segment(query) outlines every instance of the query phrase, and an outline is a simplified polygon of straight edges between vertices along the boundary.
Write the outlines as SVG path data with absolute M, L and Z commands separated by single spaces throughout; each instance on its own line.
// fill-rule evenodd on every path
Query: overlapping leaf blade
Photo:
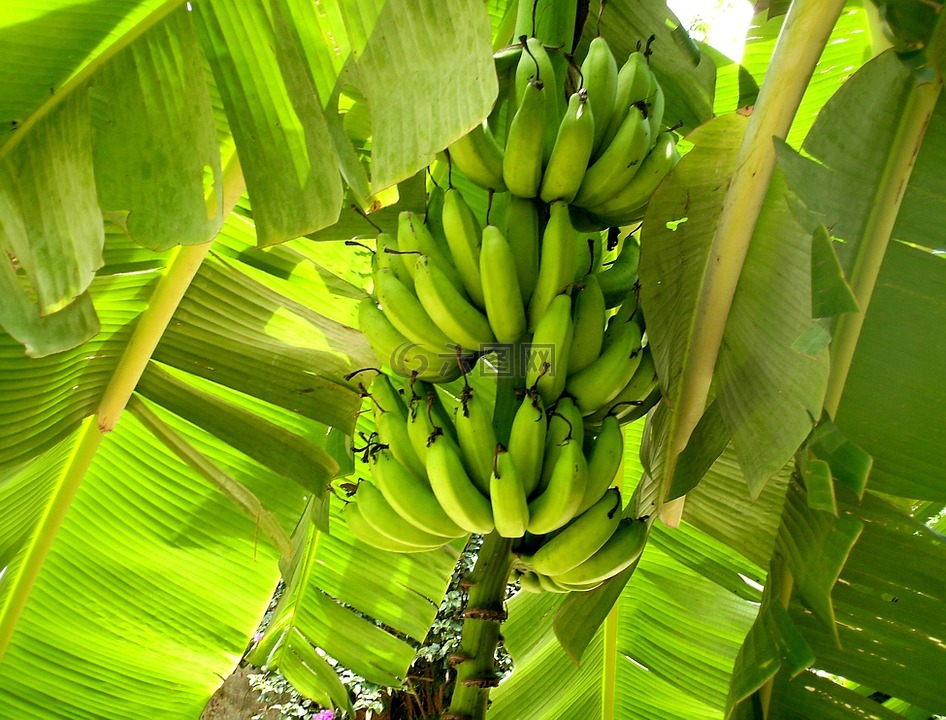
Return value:
M 222 173 L 211 100 L 203 73 L 200 49 L 191 21 L 191 13 L 182 7 L 110 61 L 98 72 L 91 87 L 95 165 L 98 200 L 104 212 L 138 243 L 160 251 L 181 244 L 195 244 L 210 241 L 223 223 Z
M 827 355 L 823 346 L 815 353 L 797 351 L 794 344 L 811 326 L 811 239 L 799 226 L 786 202 L 784 187 L 777 176 L 766 199 L 742 270 L 714 368 L 688 358 L 697 323 L 706 322 L 715 309 L 703 306 L 710 267 L 720 262 L 710 255 L 716 225 L 745 127 L 744 119 L 734 115 L 718 118 L 689 136 L 696 145 L 651 200 L 642 235 L 641 298 L 655 350 L 655 360 L 671 408 L 679 404 L 686 373 L 712 375 L 719 416 L 733 442 L 750 492 L 757 496 L 766 481 L 784 465 L 807 434 L 820 409 L 827 375 Z M 669 482 L 669 499 L 685 494 L 700 478 L 675 472 Z M 719 446 L 714 427 L 705 427 L 690 438 L 691 451 L 698 455 L 703 443 Z M 655 458 L 669 449 L 656 441 L 649 451 L 651 472 L 665 472 Z M 665 426 L 654 432 L 674 434 L 675 419 L 671 410 Z M 776 319 L 770 314 L 771 307 L 785 308 Z M 672 227 L 665 218 L 687 220 Z
M 254 523 L 174 456 L 128 414 L 104 442 L 52 548 L 0 668 L 0 716 L 46 718 L 182 717 L 198 715 L 209 694 L 238 661 L 248 632 L 265 608 L 277 577 L 274 553 L 258 539 Z M 301 509 L 301 493 L 292 498 L 284 492 L 286 482 L 223 446 L 206 445 L 200 434 L 190 431 L 187 438 L 267 501 L 284 523 Z M 0 599 L 15 570 L 15 562 L 0 581 Z

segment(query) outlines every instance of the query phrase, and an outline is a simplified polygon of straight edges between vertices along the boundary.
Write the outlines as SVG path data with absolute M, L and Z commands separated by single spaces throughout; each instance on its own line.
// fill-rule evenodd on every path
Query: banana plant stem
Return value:
M 155 350 L 182 298 L 200 267 L 212 244 L 212 241 L 196 245 L 180 246 L 154 291 L 148 307 L 140 317 L 122 357 L 101 399 L 97 414 L 99 428 L 104 434 L 112 430 Z M 238 157 L 234 154 L 224 170 L 223 179 L 224 216 L 229 214 L 245 187 Z M 207 204 L 214 203 L 212 210 L 216 211 L 216 195 L 212 193 Z
M 776 153 L 773 137 L 786 137 L 818 60 L 844 6 L 844 0 L 796 0 L 791 6 L 778 39 L 762 88 L 747 127 L 714 236 L 693 324 L 694 328 L 685 364 L 668 450 L 665 472 L 664 494 L 670 487 L 677 461 L 704 411 L 725 326 L 745 259 L 776 163 Z M 679 517 L 682 501 L 681 497 L 661 509 L 661 516 Z
M 468 600 L 462 629 L 457 672 L 450 709 L 444 718 L 483 720 L 488 706 L 490 688 L 496 684 L 494 657 L 499 640 L 501 623 L 505 618 L 504 599 L 508 577 L 513 565 L 512 540 L 503 538 L 494 532 L 485 537 L 469 581 Z M 497 439 L 504 444 L 508 442 L 512 421 L 519 403 L 516 391 L 524 385 L 525 368 L 521 366 L 526 345 L 516 343 L 508 349 L 512 355 L 507 360 L 505 371 L 497 374 L 496 395 L 493 418 Z
M 495 653 L 500 637 L 501 624 L 506 616 L 504 602 L 507 580 L 513 565 L 512 540 L 503 538 L 494 532 L 485 537 L 474 569 L 469 579 L 470 584 L 461 637 L 453 696 L 448 713 L 444 715 L 445 720 L 485 720 L 491 688 L 499 683 L 495 668 Z

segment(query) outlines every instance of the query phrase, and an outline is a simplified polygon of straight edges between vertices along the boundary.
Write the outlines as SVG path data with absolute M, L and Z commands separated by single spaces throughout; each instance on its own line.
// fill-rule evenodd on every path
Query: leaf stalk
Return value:
M 777 160 L 773 137 L 786 137 L 821 54 L 845 4 L 843 0 L 796 0 L 791 6 L 778 39 L 768 71 L 746 131 L 712 243 L 708 264 L 698 302 L 691 341 L 683 371 L 679 400 L 675 410 L 676 417 L 669 441 L 662 493 L 663 499 L 671 486 L 677 460 L 705 409 L 724 330 L 748 250 Z M 661 507 L 661 517 L 679 521 L 684 498 L 679 498 Z

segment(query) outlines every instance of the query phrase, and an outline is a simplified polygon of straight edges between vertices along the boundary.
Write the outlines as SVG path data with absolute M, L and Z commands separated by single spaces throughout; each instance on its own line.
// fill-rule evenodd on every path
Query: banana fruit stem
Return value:
M 523 35 L 539 38 L 546 45 L 552 47 L 563 46 L 566 51 L 571 52 L 578 6 L 575 0 L 520 0 L 518 10 L 513 41 Z
M 475 566 L 471 575 L 459 654 L 461 658 L 458 666 L 454 692 L 448 713 L 444 716 L 445 720 L 485 720 L 489 699 L 490 688 L 498 684 L 494 661 L 495 651 L 499 641 L 501 624 L 506 616 L 504 601 L 507 579 L 513 565 L 512 540 L 503 538 L 494 532 L 485 537 Z
M 457 720 L 464 719 L 483 720 L 486 716 L 490 688 L 498 684 L 494 663 L 495 652 L 499 641 L 501 623 L 506 617 L 504 602 L 506 585 L 513 566 L 512 539 L 503 538 L 495 531 L 485 537 L 471 576 L 459 653 L 461 660 L 458 666 L 454 692 L 449 711 L 443 718 Z M 520 367 L 523 347 L 522 343 L 516 343 L 509 349 L 512 354 L 508 365 L 515 372 L 502 372 L 497 378 L 494 423 L 497 439 L 504 444 L 508 443 L 511 425 L 520 401 L 514 391 L 524 385 L 524 373 Z

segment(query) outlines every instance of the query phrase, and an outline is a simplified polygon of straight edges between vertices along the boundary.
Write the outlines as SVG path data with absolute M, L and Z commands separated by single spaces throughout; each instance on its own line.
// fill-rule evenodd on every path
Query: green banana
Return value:
M 413 286 L 413 274 L 408 271 L 403 255 L 399 253 L 399 248 L 394 237 L 387 233 L 382 233 L 377 236 L 375 259 L 377 264 L 377 268 L 386 267 L 403 283 L 411 289 Z
M 618 305 L 615 313 L 608 321 L 604 335 L 603 350 L 610 346 L 627 322 L 635 322 L 643 329 L 644 325 L 642 315 L 640 311 L 638 294 L 636 290 L 636 286 L 632 286 L 631 290 L 623 301 Z
M 471 181 L 484 189 L 501 192 L 506 189 L 502 174 L 503 160 L 503 152 L 485 123 L 477 125 L 464 136 L 448 147 L 450 160 Z
M 557 201 L 550 205 L 550 216 L 542 237 L 541 252 L 538 274 L 535 288 L 528 307 L 528 316 L 529 330 L 535 332 L 553 298 L 564 290 L 574 280 L 577 257 L 576 233 L 571 223 L 567 202 Z
M 648 101 L 647 103 L 648 113 L 647 117 L 650 131 L 650 135 L 655 141 L 658 136 L 663 118 L 665 109 L 665 96 L 662 88 L 653 73 L 651 73 L 651 80 L 648 95 Z
M 616 488 L 612 488 L 599 497 L 596 503 L 565 526 L 563 530 L 548 540 L 531 556 L 522 556 L 521 560 L 536 572 L 554 577 L 573 569 L 587 560 L 607 542 L 617 529 L 622 518 L 621 492 Z
M 541 80 L 530 80 L 523 94 L 521 103 L 514 116 L 507 135 L 503 164 L 503 178 L 508 189 L 511 193 L 523 198 L 534 198 L 538 194 L 542 177 L 543 161 L 543 130 L 546 120 L 546 98 L 547 92 Z
M 619 421 L 622 426 L 633 422 L 645 416 L 662 398 L 662 392 L 655 377 L 651 391 L 644 399 L 622 406 L 626 409 L 616 413 Z
M 535 288 L 539 265 L 540 229 L 538 209 L 534 201 L 509 194 L 503 225 L 503 234 L 509 244 L 514 256 L 523 306 L 527 306 Z
M 650 80 L 652 73 L 643 52 L 637 51 L 630 54 L 627 60 L 618 73 L 614 103 L 612 112 L 601 142 L 596 151 L 595 157 L 611 144 L 627 114 L 628 109 L 638 103 L 645 102 L 650 88 Z
M 429 551 L 441 547 L 443 543 L 426 546 L 416 546 L 390 538 L 376 530 L 363 516 L 358 502 L 348 502 L 342 510 L 342 514 L 350 531 L 356 540 L 378 549 L 390 552 L 403 553 L 412 553 Z
M 658 393 L 656 398 L 659 399 L 659 390 L 655 364 L 649 345 L 645 345 L 642 350 L 640 363 L 625 387 L 604 407 L 586 418 L 588 424 L 593 425 L 600 422 L 603 431 L 605 421 L 607 417 L 613 417 L 623 425 L 641 417 L 652 407 L 655 402 L 648 402 L 656 389 Z
M 633 295 L 638 279 L 637 266 L 626 263 L 615 262 L 597 276 L 602 295 L 607 308 L 613 308 L 625 302 Z
M 643 519 L 623 518 L 617 529 L 603 546 L 587 560 L 576 567 L 555 577 L 557 582 L 572 584 L 586 584 L 602 582 L 619 573 L 638 561 L 646 543 L 649 532 L 649 524 Z
M 551 578 L 547 576 L 539 574 L 535 574 L 540 587 L 541 591 L 545 592 L 563 594 L 571 592 L 572 591 L 560 585 Z
M 483 288 L 488 321 L 496 340 L 502 343 L 516 343 L 526 331 L 526 319 L 516 264 L 516 258 L 510 245 L 499 228 L 488 224 L 483 230 L 480 254 L 480 275 L 488 279 Z
M 549 578 L 550 582 L 554 582 L 556 587 L 560 588 L 568 592 L 588 592 L 597 588 L 603 584 L 603 581 L 588 583 L 568 583 L 559 581 L 557 578 Z
M 469 477 L 461 459 L 459 448 L 445 435 L 437 435 L 432 437 L 427 453 L 427 468 L 431 486 L 440 504 L 450 518 L 458 525 L 469 532 L 485 534 L 490 532 L 495 528 L 490 500 L 480 492 Z
M 374 415 L 376 422 L 381 415 L 387 415 L 402 420 L 406 418 L 407 410 L 401 395 L 391 382 L 389 377 L 383 373 L 379 373 L 372 382 L 369 388 L 369 393 L 374 406 Z
M 630 266 L 635 274 L 638 271 L 640 258 L 640 247 L 638 239 L 632 234 L 628 234 L 620 242 L 620 249 L 614 263 L 612 263 Z
M 584 446 L 584 425 L 582 416 L 574 400 L 566 395 L 558 399 L 549 418 L 540 477 L 537 491 L 542 492 L 549 486 L 550 479 L 562 450 L 566 442 L 572 439 L 576 440 L 579 446 Z
M 415 290 L 420 303 L 433 321 L 453 343 L 472 351 L 478 351 L 496 341 L 487 318 L 463 296 L 460 290 L 453 286 L 439 268 L 426 255 L 420 255 L 416 262 L 415 273 Z
M 410 377 L 415 373 L 418 378 L 432 382 L 449 382 L 458 378 L 462 372 L 456 360 L 445 352 L 425 347 L 411 341 L 397 330 L 376 303 L 375 299 L 370 297 L 362 300 L 358 307 L 358 322 L 360 330 L 364 333 L 378 359 L 396 373 L 405 377 Z
M 623 462 L 624 444 L 623 434 L 616 417 L 612 415 L 604 418 L 601 422 L 601 428 L 594 440 L 588 459 L 588 480 L 585 493 L 578 509 L 578 513 L 582 513 L 596 503 L 614 482 Z
M 410 341 L 431 349 L 448 352 L 457 345 L 436 324 L 430 317 L 415 294 L 395 277 L 389 269 L 381 268 L 374 276 L 375 290 L 385 315 L 399 332 Z
M 542 139 L 542 165 L 548 162 L 554 143 L 557 129 L 564 112 L 564 94 L 556 90 L 563 85 L 558 80 L 551 58 L 541 41 L 534 37 L 526 38 L 526 50 L 521 55 L 516 69 L 515 88 L 515 111 L 522 107 L 529 83 L 539 81 L 548 88 L 544 111 L 544 117 L 541 125 L 535 125 Z
M 544 406 L 538 393 L 527 389 L 522 401 L 512 421 L 508 446 L 508 453 L 515 464 L 527 497 L 531 496 L 539 482 L 545 448 L 547 425 Z
M 634 322 L 626 322 L 622 329 L 598 359 L 579 372 L 569 376 L 566 385 L 566 391 L 573 396 L 583 415 L 589 415 L 607 404 L 622 390 L 633 375 L 641 360 L 642 333 L 640 327 Z
M 577 193 L 590 158 L 595 136 L 596 121 L 585 89 L 571 95 L 565 114 L 559 126 L 551 153 L 541 181 L 539 195 L 544 202 L 550 203 L 556 200 L 571 202 Z
M 520 590 L 533 593 L 540 593 L 544 591 L 535 572 L 528 571 L 523 573 L 519 573 Z
M 577 282 L 586 276 L 600 273 L 603 265 L 603 242 L 599 232 L 591 234 L 583 233 L 576 234 L 576 259 L 574 281 Z
M 537 326 L 528 352 L 527 363 L 526 384 L 527 388 L 535 388 L 546 406 L 554 402 L 560 395 L 566 384 L 568 367 L 568 356 L 573 336 L 571 313 L 572 302 L 568 294 L 560 294 L 552 300 Z
M 381 493 L 393 509 L 402 517 L 414 526 L 431 534 L 455 538 L 463 536 L 467 533 L 452 521 L 441 507 L 428 482 L 404 467 L 391 452 L 382 449 L 372 455 L 374 481 Z
M 492 415 L 477 393 L 470 387 L 466 387 L 461 395 L 461 403 L 456 409 L 454 421 L 459 446 L 462 452 L 462 456 L 470 478 L 482 493 L 488 495 L 493 467 L 493 462 L 497 441 L 492 422 Z
M 479 267 L 479 259 L 481 236 L 481 227 L 472 210 L 456 188 L 449 188 L 445 193 L 442 218 L 444 231 L 449 248 L 462 283 L 459 287 L 463 287 L 473 303 L 481 310 L 485 308 L 482 282 Z
M 547 534 L 562 527 L 573 518 L 582 499 L 587 481 L 587 464 L 580 442 L 572 438 L 563 444 L 561 451 L 552 471 L 548 486 L 534 499 L 529 503 L 530 517 L 528 531 L 533 534 Z
M 610 199 L 618 188 L 625 186 L 636 174 L 651 145 L 651 140 L 649 124 L 639 107 L 632 106 L 614 138 L 600 156 L 586 171 L 578 192 L 574 199 L 576 205 L 588 208 L 598 205 Z
M 416 452 L 407 430 L 407 411 L 403 413 L 381 412 L 375 412 L 375 426 L 378 433 L 380 442 L 387 445 L 394 457 L 413 473 L 421 477 L 426 477 L 426 472 L 423 462 Z
M 360 482 L 355 497 L 364 520 L 382 534 L 393 540 L 410 545 L 427 548 L 438 547 L 454 538 L 431 533 L 416 527 L 399 515 L 384 497 L 379 489 L 370 482 Z
M 587 54 L 581 66 L 581 74 L 583 81 L 583 87 L 587 92 L 595 124 L 593 148 L 599 147 L 605 136 L 613 112 L 617 89 L 618 71 L 616 60 L 606 40 L 599 36 L 591 41 Z
M 503 538 L 520 538 L 525 534 L 529 519 L 529 511 L 527 498 L 521 475 L 512 457 L 503 445 L 498 445 L 494 459 L 494 470 L 490 478 L 489 493 L 496 532 Z
M 596 275 L 587 275 L 579 281 L 580 288 L 573 304 L 573 338 L 569 353 L 568 373 L 575 373 L 590 365 L 600 354 L 603 342 L 607 313 L 605 298 Z
M 421 382 L 414 381 L 414 394 L 409 402 L 406 423 L 407 432 L 414 450 L 422 462 L 426 464 L 427 449 L 432 435 L 437 434 L 446 434 L 452 441 L 456 442 L 455 428 L 447 412 L 433 387 Z
M 417 255 L 425 255 L 431 258 L 450 280 L 451 284 L 457 287 L 462 287 L 462 281 L 448 254 L 447 250 L 440 244 L 419 216 L 409 211 L 404 211 L 399 214 L 398 223 L 398 248 L 403 254 L 405 268 L 410 276 L 415 277 Z
M 610 226 L 623 226 L 636 221 L 643 217 L 643 211 L 651 196 L 663 180 L 675 166 L 680 158 L 673 133 L 668 131 L 659 134 L 656 143 L 644 159 L 638 172 L 623 188 L 615 192 L 610 198 L 595 206 L 587 208 L 589 213 L 597 221 Z
M 443 188 L 434 183 L 428 192 L 428 197 L 425 209 L 424 224 L 436 242 L 439 247 L 443 249 L 447 247 L 442 221 L 442 214 L 445 192 Z

